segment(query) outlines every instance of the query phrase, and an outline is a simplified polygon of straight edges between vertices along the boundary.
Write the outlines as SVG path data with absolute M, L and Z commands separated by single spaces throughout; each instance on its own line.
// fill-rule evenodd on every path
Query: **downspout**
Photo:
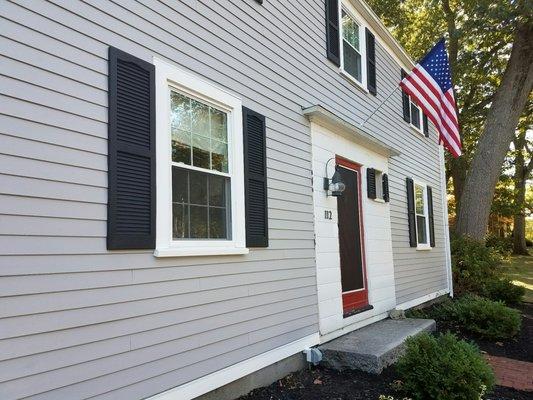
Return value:
M 448 286 L 449 293 L 450 297 L 453 297 L 453 279 L 451 261 L 451 256 L 450 239 L 449 228 L 448 211 L 447 196 L 446 179 L 445 166 L 444 147 L 441 145 L 439 145 L 439 151 L 441 182 L 441 198 L 443 209 L 443 219 L 445 250 L 446 267 Z

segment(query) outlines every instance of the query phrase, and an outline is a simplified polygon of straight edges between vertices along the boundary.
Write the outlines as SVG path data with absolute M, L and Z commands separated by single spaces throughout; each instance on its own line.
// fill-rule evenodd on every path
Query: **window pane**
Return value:
M 360 49 L 359 26 L 355 22 L 343 9 L 342 11 L 342 21 L 343 39 L 357 50 L 361 50 Z
M 211 137 L 215 139 L 220 141 L 227 142 L 227 114 L 221 111 L 211 108 Z
M 213 175 L 209 177 L 209 205 L 212 206 L 222 207 L 226 207 L 226 186 L 227 178 Z
M 343 49 L 344 63 L 343 67 L 345 71 L 355 78 L 356 80 L 361 81 L 362 79 L 361 59 L 361 55 L 356 52 L 353 48 L 347 45 L 343 45 Z
M 416 214 L 422 215 L 426 214 L 424 212 L 424 190 L 422 186 L 416 184 L 415 189 L 415 194 L 416 210 Z
M 226 218 L 226 208 L 215 208 L 209 207 L 209 230 L 210 238 L 220 239 L 226 237 L 226 229 L 227 225 Z
M 210 169 L 210 143 L 209 139 L 201 136 L 193 135 L 193 165 L 201 168 Z
M 173 202 L 185 203 L 189 203 L 188 190 L 188 172 L 182 168 L 172 167 L 172 196 Z
M 411 123 L 418 128 L 420 128 L 420 109 L 413 103 L 411 103 Z
M 211 141 L 212 149 L 212 169 L 223 172 L 228 172 L 228 147 L 226 143 L 221 142 L 214 140 Z
M 190 165 L 191 161 L 191 140 L 190 133 L 186 131 L 176 129 L 172 131 L 172 161 L 177 162 L 182 162 L 186 164 Z
M 190 205 L 190 238 L 208 238 L 208 224 L 207 215 L 208 207 L 202 206 L 194 206 Z
M 171 91 L 171 123 L 172 129 L 179 129 L 187 131 L 191 130 L 190 129 L 190 99 L 183 95 L 174 91 Z
M 427 242 L 426 227 L 426 218 L 423 216 L 418 216 L 417 214 L 417 235 L 418 243 L 421 244 L 426 244 Z
M 209 138 L 209 109 L 210 107 L 195 100 L 191 100 L 191 131 L 195 134 L 201 135 Z
M 191 171 L 189 172 L 190 182 L 190 203 L 192 204 L 207 205 L 207 181 L 208 175 L 205 173 Z
M 173 203 L 173 218 L 172 222 L 173 230 L 173 239 L 188 238 L 189 236 L 188 208 L 189 205 L 185 204 Z

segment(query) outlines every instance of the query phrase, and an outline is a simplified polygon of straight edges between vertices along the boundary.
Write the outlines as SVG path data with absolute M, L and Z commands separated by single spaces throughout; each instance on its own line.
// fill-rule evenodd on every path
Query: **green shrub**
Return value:
M 498 236 L 492 235 L 486 236 L 486 246 L 495 250 L 502 255 L 506 257 L 510 256 L 513 250 L 513 239 L 511 236 L 502 238 Z
M 469 293 L 473 293 L 481 295 L 484 293 L 485 285 L 487 281 L 497 279 L 501 273 L 499 267 L 502 261 L 502 255 L 492 248 L 486 246 L 481 242 L 468 238 L 457 236 L 453 236 L 451 242 L 452 267 L 454 284 L 454 292 L 458 295 Z
M 492 389 L 494 382 L 494 376 L 492 370 L 483 358 L 475 345 L 459 340 L 453 335 L 449 333 L 435 337 L 425 333 L 408 339 L 406 343 L 406 352 L 399 360 L 396 367 L 402 381 L 402 390 L 415 400 L 478 400 L 486 390 Z
M 522 299 L 526 292 L 525 288 L 521 286 L 515 285 L 507 278 L 501 278 L 487 281 L 484 286 L 483 295 L 488 298 L 495 301 L 501 301 L 507 305 L 517 305 L 521 303 Z
M 494 340 L 511 338 L 519 332 L 521 325 L 521 317 L 518 311 L 507 307 L 501 302 L 494 301 L 477 296 L 471 295 L 466 295 L 455 300 L 444 302 L 428 311 L 429 315 L 439 321 L 486 339 Z

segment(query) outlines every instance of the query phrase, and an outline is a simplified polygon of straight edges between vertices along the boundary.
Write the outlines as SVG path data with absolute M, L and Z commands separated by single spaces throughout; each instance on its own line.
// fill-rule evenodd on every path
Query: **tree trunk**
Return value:
M 502 165 L 512 140 L 521 114 L 533 85 L 533 24 L 526 19 L 526 23 L 519 23 L 516 29 L 512 52 L 500 84 L 494 96 L 492 104 L 487 116 L 486 123 L 467 175 L 460 202 L 460 207 L 455 229 L 457 233 L 468 236 L 481 241 L 485 236 L 496 183 L 497 183 Z
M 460 201 L 462 195 L 465 182 L 466 178 L 467 164 L 466 159 L 463 155 L 455 159 L 450 159 L 451 172 L 451 176 L 453 181 L 453 190 L 455 201 L 455 208 L 456 216 L 459 215 Z
M 525 154 L 526 148 L 526 136 L 527 126 L 523 129 L 520 129 L 519 132 L 514 140 L 515 154 L 515 171 L 513 181 L 514 179 L 514 206 L 515 210 L 513 228 L 513 253 L 520 255 L 529 255 L 526 243 L 525 232 L 525 227 L 526 223 L 524 210 L 525 206 L 526 184 L 528 178 L 529 172 L 528 166 L 526 166 Z

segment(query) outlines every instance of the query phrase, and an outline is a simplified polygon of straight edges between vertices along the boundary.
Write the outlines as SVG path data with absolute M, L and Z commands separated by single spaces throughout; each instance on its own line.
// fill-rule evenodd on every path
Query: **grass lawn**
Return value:
M 504 266 L 512 279 L 514 284 L 526 287 L 526 293 L 524 301 L 533 303 L 533 256 L 512 256 L 509 262 L 505 262 Z

